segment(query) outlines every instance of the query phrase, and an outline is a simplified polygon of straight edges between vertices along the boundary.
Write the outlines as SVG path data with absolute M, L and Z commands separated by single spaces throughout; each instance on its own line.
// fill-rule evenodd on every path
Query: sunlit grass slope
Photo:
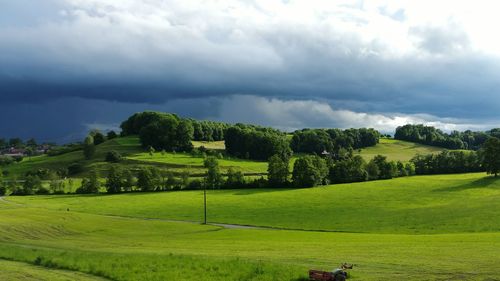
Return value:
M 208 215 L 211 222 L 231 223 L 296 229 L 325 230 L 350 232 L 393 233 L 447 233 L 500 231 L 500 223 L 492 223 L 492 221 L 500 222 L 500 180 L 479 173 L 475 174 L 419 176 L 359 183 L 336 185 L 306 189 L 218 190 L 208 191 Z M 126 194 L 111 196 L 48 196 L 14 197 L 8 198 L 14 202 L 58 210 L 72 210 L 100 214 L 110 214 L 137 217 L 158 218 L 201 221 L 202 215 L 202 191 L 197 191 Z
M 393 139 L 381 138 L 379 143 L 375 146 L 362 149 L 361 152 L 355 152 L 360 155 L 367 161 L 371 160 L 374 156 L 378 155 L 382 155 L 386 156 L 388 160 L 395 161 L 400 161 L 407 162 L 416 155 L 420 154 L 424 155 L 432 153 L 437 153 L 442 151 L 445 149 L 437 147 L 424 145 L 416 143 L 398 140 Z
M 73 163 L 80 163 L 87 169 L 94 167 L 99 169 L 101 166 L 106 165 L 105 158 L 107 152 L 114 150 L 125 156 L 142 152 L 144 150 L 139 146 L 139 141 L 137 137 L 123 137 L 110 140 L 96 146 L 96 151 L 94 157 L 90 160 L 85 159 L 82 151 L 76 151 L 56 156 L 52 156 L 44 155 L 32 157 L 25 157 L 22 162 L 10 165 L 3 168 L 5 170 L 9 173 L 9 176 L 23 176 L 26 172 L 36 170 L 42 168 L 57 170 L 62 168 L 66 168 Z
M 192 174 L 196 174 L 200 175 L 204 173 L 203 162 L 203 157 L 199 156 L 194 156 L 187 153 L 164 153 L 156 152 L 152 157 L 141 147 L 138 136 L 130 136 L 118 138 L 108 141 L 96 146 L 96 152 L 94 156 L 91 160 L 84 159 L 82 151 L 76 151 L 56 156 L 49 156 L 45 155 L 26 158 L 20 163 L 15 163 L 4 168 L 8 173 L 10 177 L 23 177 L 29 171 L 33 171 L 42 168 L 56 170 L 65 168 L 74 163 L 81 163 L 84 168 L 83 174 L 94 168 L 104 173 L 108 168 L 109 163 L 105 162 L 106 153 L 112 150 L 119 152 L 126 159 L 118 165 L 132 169 L 136 169 L 143 166 L 155 166 L 175 172 L 181 172 L 186 171 Z M 230 168 L 241 171 L 246 174 L 263 174 L 267 173 L 267 162 L 254 161 L 234 158 L 228 159 L 220 159 L 220 165 L 223 172 L 227 171 Z M 225 148 L 223 142 L 194 142 L 195 147 L 204 146 L 209 149 L 218 149 Z
M 90 275 L 72 271 L 50 269 L 25 263 L 9 261 L 0 259 L 0 280 L 11 281 L 97 281 L 99 280 L 104 281 L 105 279 Z
M 163 153 L 155 152 L 152 157 L 149 153 L 140 153 L 127 157 L 127 159 L 136 160 L 148 163 L 158 163 L 167 165 L 173 167 L 190 169 L 194 168 L 203 169 L 204 158 L 186 153 Z M 219 166 L 224 170 L 231 168 L 247 173 L 267 173 L 267 162 L 263 162 L 233 158 L 229 159 L 219 159 Z
M 113 217 L 80 213 L 64 210 L 49 210 L 0 202 L 0 239 L 0 257 L 42 265 L 47 267 L 78 271 L 115 280 L 305 280 L 308 268 L 330 269 L 342 262 L 347 261 L 357 264 L 352 274 L 354 280 L 496 280 L 500 275 L 499 263 L 500 233 L 419 235 L 334 233 L 280 230 L 231 229 L 195 224 Z M 55 201 L 45 197 L 47 204 Z M 492 219 L 491 224 L 499 223 Z

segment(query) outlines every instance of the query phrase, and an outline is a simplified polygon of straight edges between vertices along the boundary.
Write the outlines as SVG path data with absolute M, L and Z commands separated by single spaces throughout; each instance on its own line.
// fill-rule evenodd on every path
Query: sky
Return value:
M 155 110 L 177 113 L 181 116 L 230 122 L 254 123 L 289 130 L 311 127 L 371 127 L 390 134 L 398 126 L 411 123 L 432 125 L 443 130 L 485 130 L 500 126 L 500 38 L 498 34 L 500 2 L 494 1 L 411 1 L 253 0 L 229 1 L 207 0 L 0 0 L 0 137 L 35 137 L 40 140 L 63 142 L 79 140 L 91 129 L 118 129 L 120 122 L 136 111 Z

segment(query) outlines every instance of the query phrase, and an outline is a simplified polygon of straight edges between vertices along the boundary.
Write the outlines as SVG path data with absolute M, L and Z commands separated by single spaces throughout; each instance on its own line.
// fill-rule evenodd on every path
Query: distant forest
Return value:
M 486 141 L 490 137 L 500 138 L 500 129 L 498 128 L 483 132 L 478 131 L 474 132 L 469 130 L 462 132 L 454 131 L 449 134 L 445 133 L 440 130 L 433 127 L 421 125 L 412 125 L 408 124 L 397 128 L 394 137 L 395 139 L 409 141 L 428 145 L 441 147 L 449 149 L 455 149 L 478 150 Z
M 152 147 L 156 150 L 175 151 L 190 151 L 192 147 L 191 140 L 200 141 L 225 141 L 226 150 L 228 154 L 241 158 L 259 160 L 267 160 L 274 155 L 280 155 L 287 158 L 293 153 L 310 153 L 319 155 L 325 153 L 337 155 L 343 151 L 349 151 L 375 145 L 379 142 L 380 134 L 377 130 L 364 128 L 343 130 L 337 129 L 305 129 L 296 131 L 290 134 L 271 128 L 239 123 L 232 125 L 227 123 L 210 121 L 200 121 L 192 119 L 182 118 L 172 113 L 146 112 L 134 114 L 121 124 L 122 136 L 139 135 L 143 147 Z

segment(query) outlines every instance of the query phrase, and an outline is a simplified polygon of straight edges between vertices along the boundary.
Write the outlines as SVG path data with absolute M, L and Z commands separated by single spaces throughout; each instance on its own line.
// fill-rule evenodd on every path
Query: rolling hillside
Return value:
M 145 165 L 152 165 L 175 172 L 180 172 L 187 171 L 193 175 L 200 175 L 204 173 L 203 160 L 202 156 L 193 156 L 187 153 L 163 153 L 157 152 L 151 157 L 140 145 L 138 137 L 132 136 L 113 139 L 96 146 L 95 156 L 90 160 L 85 160 L 81 151 L 76 151 L 57 156 L 49 156 L 45 155 L 28 158 L 27 156 L 21 163 L 16 163 L 2 168 L 9 173 L 9 177 L 21 177 L 27 172 L 42 168 L 56 170 L 66 168 L 73 163 L 81 163 L 84 168 L 84 174 L 91 168 L 96 168 L 104 173 L 108 168 L 108 163 L 104 161 L 107 152 L 113 150 L 118 151 L 126 159 L 119 165 L 132 169 L 136 169 Z M 418 153 L 423 154 L 434 153 L 442 151 L 442 148 L 427 146 L 409 142 L 390 139 L 381 139 L 379 144 L 373 147 L 368 147 L 356 153 L 361 155 L 364 159 L 368 161 L 378 154 L 385 155 L 390 160 L 408 161 Z M 230 168 L 241 171 L 248 175 L 259 175 L 267 173 L 267 162 L 231 158 L 220 159 L 220 164 L 222 171 L 226 171 Z M 195 147 L 203 146 L 209 149 L 219 150 L 223 150 L 224 146 L 223 142 L 193 142 Z M 296 159 L 292 158 L 292 163 Z
M 396 233 L 448 233 L 500 231 L 500 225 L 491 221 L 500 221 L 500 211 L 497 206 L 500 199 L 500 180 L 479 173 L 473 174 L 422 176 L 409 177 L 360 183 L 342 184 L 304 189 L 277 189 L 217 190 L 209 191 L 208 200 L 209 220 L 214 222 L 299 229 L 351 232 Z M 201 221 L 203 202 L 202 191 L 185 191 L 177 192 L 125 194 L 113 196 L 51 196 L 13 197 L 8 200 L 32 206 L 61 210 L 68 209 L 97 214 L 107 214 L 151 218 L 196 221 Z
M 361 155 L 364 159 L 368 161 L 378 154 L 386 156 L 388 160 L 395 161 L 399 161 L 406 162 L 418 154 L 423 154 L 438 153 L 444 150 L 443 148 L 424 145 L 405 141 L 397 140 L 393 139 L 381 138 L 379 143 L 375 146 L 362 149 L 361 152 L 357 152 L 355 153 Z
M 198 191 L 89 196 L 44 196 L 10 197 L 0 201 L 0 265 L 2 258 L 26 263 L 27 265 L 7 262 L 7 269 L 23 267 L 32 268 L 31 264 L 38 264 L 41 276 L 54 273 L 50 268 L 70 270 L 76 275 L 81 273 L 116 280 L 192 280 L 193 276 L 203 276 L 202 281 L 251 280 L 256 281 L 307 280 L 307 269 L 314 268 L 328 270 L 342 262 L 352 262 L 356 264 L 349 280 L 497 280 L 500 276 L 498 265 L 500 261 L 500 212 L 497 204 L 500 197 L 500 180 L 480 174 L 422 176 L 381 181 L 292 190 L 255 190 L 209 191 L 208 198 L 209 222 L 220 222 L 280 227 L 272 229 L 228 227 L 212 225 L 202 225 L 188 220 L 200 221 L 202 217 L 202 193 Z M 280 228 L 318 229 L 327 231 L 299 231 Z M 175 222 L 168 219 L 187 220 Z

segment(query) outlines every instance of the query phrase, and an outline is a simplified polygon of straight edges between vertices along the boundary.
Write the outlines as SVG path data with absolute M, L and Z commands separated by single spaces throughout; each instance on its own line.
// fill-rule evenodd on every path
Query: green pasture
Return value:
M 500 231 L 500 223 L 500 180 L 487 176 L 482 173 L 471 174 L 424 176 L 418 176 L 358 183 L 335 185 L 305 189 L 214 190 L 208 192 L 208 209 L 209 221 L 214 222 L 275 227 L 292 229 L 323 230 L 344 232 L 422 234 L 476 232 L 495 232 Z M 55 210 L 71 210 L 95 214 L 118 215 L 134 217 L 198 221 L 202 221 L 202 191 L 184 191 L 180 192 L 145 193 L 133 193 L 117 195 L 87 196 L 70 195 L 52 196 L 10 197 L 10 201 L 32 206 Z
M 25 263 L 9 261 L 0 259 L 0 280 L 13 281 L 97 281 L 99 280 L 104 281 L 105 279 L 94 276 L 73 271 L 50 269 L 41 266 L 37 266 Z
M 416 155 L 420 154 L 424 155 L 434 153 L 438 153 L 444 150 L 443 148 L 431 146 L 424 145 L 416 143 L 398 140 L 393 139 L 381 138 L 379 143 L 376 146 L 364 148 L 359 152 L 355 153 L 360 155 L 367 161 L 371 160 L 374 156 L 378 155 L 382 155 L 386 156 L 388 160 L 393 161 L 398 161 L 407 162 Z
M 307 269 L 312 268 L 328 270 L 342 262 L 348 261 L 356 264 L 351 280 L 495 280 L 500 279 L 500 263 L 500 233 L 469 233 L 422 235 L 357 233 L 346 233 L 253 229 L 226 229 L 221 227 L 191 223 L 108 216 L 45 208 L 58 199 L 45 198 L 46 207 L 36 207 L 30 203 L 21 205 L 0 201 L 0 258 L 44 266 L 49 272 L 54 268 L 74 271 L 115 280 L 306 280 Z M 5 270 L 0 268 L 0 277 Z M 493 219 L 490 224 L 497 224 Z
M 167 165 L 173 167 L 190 169 L 194 168 L 203 169 L 204 158 L 186 153 L 165 153 L 155 152 L 152 157 L 149 153 L 144 152 L 132 155 L 126 158 L 133 160 L 150 163 L 158 163 Z M 219 159 L 219 166 L 224 170 L 231 168 L 247 173 L 267 173 L 267 162 L 254 161 L 235 158 L 228 159 Z

